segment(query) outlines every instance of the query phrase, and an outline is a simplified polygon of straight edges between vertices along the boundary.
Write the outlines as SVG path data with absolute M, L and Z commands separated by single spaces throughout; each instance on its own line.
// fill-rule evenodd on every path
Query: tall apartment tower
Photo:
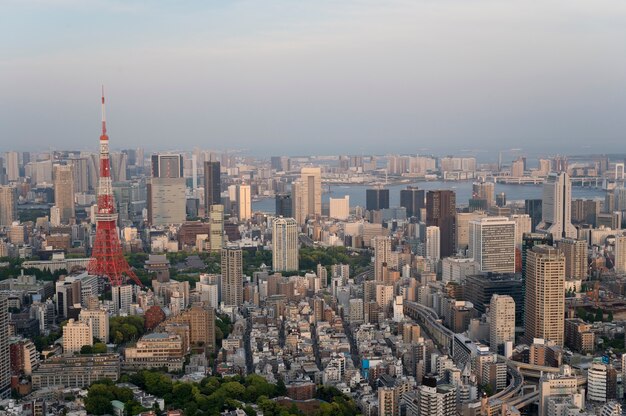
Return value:
M 369 211 L 385 209 L 389 209 L 389 189 L 375 188 L 371 189 L 366 189 L 366 209 Z
M 151 159 L 152 163 L 152 176 L 147 186 L 148 212 L 148 222 L 152 225 L 161 225 L 180 224 L 186 220 L 186 198 L 185 194 L 186 188 L 185 179 L 183 175 L 183 157 L 179 154 L 154 154 Z
M 130 305 L 132 304 L 133 286 L 129 285 L 122 285 L 120 286 L 112 286 L 112 297 L 114 308 L 114 313 L 117 315 L 125 315 L 129 314 L 130 310 Z
M 525 296 L 525 338 L 528 343 L 532 343 L 534 337 L 553 341 L 559 345 L 563 345 L 564 340 L 565 284 L 565 256 L 556 248 L 545 245 L 536 245 L 527 254 Z
M 375 281 L 383 281 L 383 266 L 388 264 L 390 260 L 391 254 L 391 238 L 382 236 L 378 236 L 373 239 L 374 253 L 374 267 L 375 265 L 374 275 Z
M 505 217 L 486 217 L 475 220 L 469 222 L 469 249 L 468 254 L 479 266 L 480 271 L 484 272 L 507 273 L 515 273 L 515 222 L 510 220 Z
M 244 222 L 252 218 L 251 201 L 251 190 L 250 185 L 242 184 L 236 186 L 236 211 L 240 222 Z
M 427 226 L 426 231 L 425 246 L 424 257 L 432 261 L 437 261 L 441 258 L 440 253 L 440 242 L 441 236 L 439 227 L 433 226 Z
M 222 300 L 225 305 L 230 306 L 241 306 L 243 302 L 243 287 L 242 252 L 240 248 L 227 247 L 222 249 L 221 254 L 222 293 Z
M 208 213 L 210 229 L 210 240 L 209 238 L 211 252 L 220 252 L 223 246 L 224 238 L 224 205 L 219 204 L 209 206 L 209 213 Z
M 71 165 L 54 165 L 54 184 L 55 204 L 59 211 L 61 224 L 68 224 L 71 218 L 75 218 L 74 189 L 74 179 Z
M 7 152 L 5 156 L 6 158 L 6 171 L 7 177 L 9 181 L 16 181 L 20 178 L 19 171 L 19 156 L 17 152 Z
M 10 397 L 11 389 L 10 355 L 9 342 L 9 322 L 8 301 L 5 295 L 0 294 L 0 399 L 2 399 Z
M 496 354 L 502 345 L 509 341 L 515 342 L 515 301 L 511 296 L 494 294 L 491 299 L 489 311 L 490 321 L 490 350 Z
M 301 169 L 301 174 L 300 178 L 292 183 L 292 205 L 293 215 L 299 225 L 305 224 L 308 218 L 316 217 L 321 215 L 321 169 L 318 167 L 305 167 Z
M 582 280 L 586 280 L 587 276 L 587 242 L 584 240 L 579 240 L 567 238 L 558 241 L 557 245 L 564 255 L 566 263 L 565 273 L 568 279 Z
M 441 246 L 440 253 L 441 257 L 449 257 L 455 253 L 455 243 L 456 239 L 455 232 L 456 204 L 456 196 L 454 191 L 448 190 L 427 191 L 426 202 L 426 225 L 431 226 L 438 226 L 440 229 L 441 240 L 440 238 Z
M 405 208 L 407 217 L 419 217 L 421 209 L 425 207 L 425 194 L 424 190 L 420 190 L 415 186 L 409 186 L 405 189 L 400 191 L 400 206 Z
M 295 271 L 299 270 L 298 250 L 299 246 L 298 242 L 299 230 L 298 223 L 292 218 L 276 218 L 273 223 L 272 249 L 273 261 L 273 271 Z
M 208 215 L 211 206 L 221 204 L 221 179 L 220 181 L 221 170 L 220 161 L 204 161 L 204 192 L 205 194 L 204 199 L 205 215 Z
M 626 235 L 615 236 L 615 251 L 614 249 L 615 257 L 615 272 L 621 274 L 626 274 Z
M 17 220 L 17 202 L 18 196 L 16 187 L 12 186 L 0 186 L 0 227 L 9 227 L 13 222 Z
M 536 227 L 537 232 L 548 233 L 552 234 L 555 241 L 565 238 L 576 238 L 577 232 L 571 221 L 571 182 L 569 176 L 566 172 L 560 173 L 550 173 L 543 188 L 542 209 L 542 222 Z

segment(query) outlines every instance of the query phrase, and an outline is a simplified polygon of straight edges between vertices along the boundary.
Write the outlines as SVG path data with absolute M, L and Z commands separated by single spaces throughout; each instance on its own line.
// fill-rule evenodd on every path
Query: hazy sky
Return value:
M 256 154 L 298 154 L 420 152 L 458 153 L 462 150 L 520 148 L 530 152 L 544 146 L 551 152 L 626 151 L 626 1 L 613 0 L 512 1 L 506 0 L 353 0 L 158 1 L 154 0 L 0 0 L 0 150 L 96 149 L 99 132 L 99 95 L 102 82 L 107 90 L 109 130 L 113 148 L 142 146 L 151 149 L 243 149 Z

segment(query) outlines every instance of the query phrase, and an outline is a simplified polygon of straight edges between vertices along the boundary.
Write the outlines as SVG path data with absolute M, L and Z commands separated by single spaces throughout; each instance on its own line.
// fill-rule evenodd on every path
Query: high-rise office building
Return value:
M 531 232 L 532 228 L 532 220 L 528 214 L 515 214 L 510 216 L 510 220 L 515 221 L 515 242 L 516 248 L 520 248 L 522 244 L 523 235 Z
M 68 161 L 69 164 L 71 164 L 73 174 L 74 190 L 77 193 L 85 193 L 89 191 L 89 173 L 88 171 L 89 161 L 85 156 L 80 158 L 73 158 Z
M 531 344 L 534 338 L 540 338 L 553 341 L 558 345 L 563 345 L 564 339 L 565 287 L 565 256 L 556 248 L 545 245 L 534 246 L 527 254 L 525 296 L 525 340 Z
M 390 260 L 391 254 L 391 238 L 382 236 L 378 236 L 373 239 L 374 253 L 374 264 L 375 268 L 374 273 L 375 281 L 383 281 L 383 266 L 388 265 Z
M 282 216 L 285 217 L 292 217 L 294 216 L 292 204 L 292 195 L 289 193 L 277 193 L 275 196 L 275 215 L 278 217 Z
M 80 352 L 83 346 L 93 346 L 93 332 L 88 323 L 75 321 L 74 319 L 70 319 L 63 328 L 63 350 L 64 354 L 71 355 L 71 354 Z
M 6 167 L 5 165 L 7 177 L 9 181 L 16 181 L 20 178 L 19 169 L 19 156 L 17 152 L 7 152 L 5 156 L 6 158 Z
M 55 205 L 59 210 L 61 223 L 68 224 L 71 218 L 75 218 L 74 187 L 74 179 L 71 165 L 54 165 L 54 183 Z
M 349 196 L 347 194 L 342 198 L 330 198 L 329 203 L 329 217 L 334 219 L 343 220 L 348 219 L 350 210 L 349 200 Z
M 490 350 L 497 353 L 503 344 L 509 341 L 515 342 L 515 317 L 516 307 L 514 299 L 511 296 L 494 294 L 491 299 L 489 308 L 490 324 Z
M 295 271 L 299 270 L 299 263 L 298 259 L 299 243 L 298 244 L 299 228 L 294 218 L 276 218 L 273 222 L 272 249 L 273 261 L 273 271 Z
M 211 252 L 218 252 L 222 250 L 224 239 L 224 206 L 220 204 L 215 205 L 211 205 L 209 208 L 209 213 L 208 213 L 210 228 L 210 240 L 209 238 Z
M 531 231 L 534 232 L 541 221 L 542 217 L 542 199 L 526 199 L 525 202 L 525 214 L 528 214 L 531 218 Z
M 221 204 L 221 181 L 220 177 L 221 173 L 221 166 L 219 161 L 204 161 L 204 199 L 205 215 L 208 215 L 211 206 Z
M 222 294 L 221 298 L 223 303 L 228 306 L 241 306 L 243 302 L 243 287 L 242 252 L 240 248 L 227 247 L 222 249 L 221 254 Z
M 508 273 L 515 273 L 515 222 L 503 217 L 486 217 L 475 220 L 469 222 L 469 249 L 468 254 L 479 266 L 479 270 L 483 272 Z
M 10 353 L 9 340 L 9 321 L 8 302 L 7 297 L 0 293 L 0 399 L 2 399 L 10 397 L 11 389 Z
M 148 223 L 152 225 L 161 225 L 180 224 L 184 222 L 186 218 L 186 199 L 185 194 L 186 188 L 185 179 L 183 176 L 183 157 L 179 154 L 156 154 L 151 157 L 152 163 L 152 176 L 147 186 L 148 212 Z
M 456 204 L 456 196 L 454 191 L 448 190 L 427 191 L 426 202 L 426 224 L 429 226 L 436 226 L 440 227 L 441 245 L 440 253 L 441 257 L 448 257 L 455 253 L 455 246 L 456 238 L 455 234 Z
M 484 217 L 487 217 L 487 213 L 480 211 L 472 211 L 474 212 L 462 213 L 460 212 L 456 214 L 455 225 L 456 246 L 456 250 L 463 252 L 468 249 L 469 245 L 469 225 L 470 221 L 477 220 Z
M 15 186 L 0 186 L 0 227 L 9 227 L 12 223 L 18 219 L 17 214 L 17 202 L 18 198 L 17 189 Z
M 248 220 L 252 218 L 251 201 L 251 190 L 250 185 L 245 184 L 237 185 L 236 192 L 236 200 L 237 212 L 239 221 L 243 222 Z
M 377 188 L 372 189 L 366 189 L 366 209 L 369 211 L 385 209 L 389 209 L 389 189 Z
M 543 188 L 542 209 L 542 221 L 537 227 L 537 232 L 552 234 L 554 240 L 557 241 L 563 238 L 576 238 L 577 233 L 576 229 L 571 222 L 571 182 L 569 176 L 565 171 L 559 174 L 553 172 L 549 175 Z
M 523 299 L 523 291 L 521 279 L 516 274 L 498 274 L 486 273 L 465 276 L 464 285 L 465 289 L 464 298 L 473 304 L 475 309 L 480 314 L 485 314 L 493 295 L 507 295 L 513 298 L 515 305 L 515 320 L 518 327 L 522 321 L 524 304 Z
M 495 195 L 495 183 L 491 182 L 475 182 L 472 186 L 472 199 L 484 200 L 486 205 L 487 209 L 493 205 L 494 205 Z
M 565 274 L 568 279 L 579 280 L 586 280 L 587 276 L 587 242 L 584 240 L 571 239 L 567 238 L 559 241 L 557 245 L 564 255 L 566 263 Z
M 405 208 L 407 217 L 419 217 L 421 209 L 425 207 L 425 194 L 424 190 L 420 190 L 415 186 L 408 186 L 407 189 L 400 190 L 400 206 Z M 421 221 L 425 220 L 420 218 Z
M 321 215 L 321 169 L 318 167 L 307 167 L 301 169 L 301 177 L 293 182 L 291 190 L 292 194 L 291 199 L 293 216 L 299 225 L 305 224 L 308 218 L 314 218 Z

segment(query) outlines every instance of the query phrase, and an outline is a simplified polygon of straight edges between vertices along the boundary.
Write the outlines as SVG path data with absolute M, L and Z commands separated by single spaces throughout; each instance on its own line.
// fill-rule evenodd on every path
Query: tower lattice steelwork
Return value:
M 121 286 L 124 282 L 124 276 L 130 278 L 141 286 L 141 283 L 131 268 L 123 255 L 117 229 L 117 214 L 115 208 L 110 169 L 109 146 L 109 140 L 106 130 L 105 101 L 103 90 L 102 95 L 102 134 L 100 138 L 100 173 L 99 177 L 96 220 L 96 235 L 91 258 L 88 267 L 89 273 L 107 277 L 112 286 Z

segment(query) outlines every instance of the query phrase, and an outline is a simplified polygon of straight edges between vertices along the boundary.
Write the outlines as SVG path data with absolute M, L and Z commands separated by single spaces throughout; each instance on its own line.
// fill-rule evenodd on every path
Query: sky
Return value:
M 100 124 L 100 87 L 105 84 L 109 136 L 112 149 L 140 147 L 153 150 L 238 150 L 255 155 L 432 153 L 463 154 L 518 148 L 526 152 L 573 153 L 626 152 L 626 2 L 613 0 L 512 1 L 508 0 L 229 0 L 0 0 L 0 150 L 96 150 Z

